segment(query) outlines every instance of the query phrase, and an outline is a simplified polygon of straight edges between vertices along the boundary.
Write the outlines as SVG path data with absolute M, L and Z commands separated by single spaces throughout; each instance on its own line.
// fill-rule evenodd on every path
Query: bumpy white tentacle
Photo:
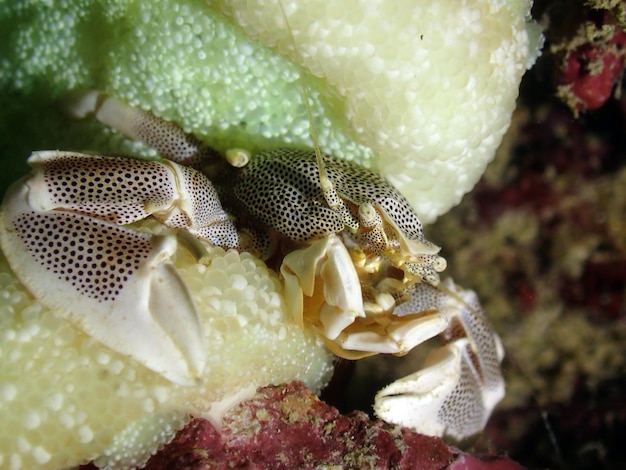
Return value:
M 222 209 L 212 186 L 204 176 L 194 170 L 168 162 L 146 162 L 120 157 L 89 156 L 68 152 L 35 152 L 29 161 L 34 173 L 13 186 L 6 195 L 0 219 L 0 243 L 16 274 L 35 296 L 92 336 L 113 349 L 130 356 L 175 383 L 192 384 L 204 367 L 204 336 L 195 306 L 186 286 L 169 260 L 176 250 L 176 237 L 140 233 L 121 226 L 152 215 L 171 227 L 186 229 L 214 244 L 228 247 L 237 246 L 238 240 L 235 228 Z
M 422 292 L 416 291 L 411 299 L 397 308 L 396 313 L 401 315 L 430 306 L 436 308 L 448 317 L 450 323 L 443 335 L 446 345 L 433 351 L 428 357 L 422 370 L 401 379 L 384 388 L 377 394 L 374 407 L 376 414 L 386 421 L 410 427 L 424 434 L 446 436 L 457 441 L 468 438 L 482 431 L 494 407 L 504 396 L 505 388 L 500 366 L 504 353 L 500 340 L 490 326 L 474 292 L 460 289 L 449 279 L 442 283 L 442 291 L 432 291 L 428 287 Z

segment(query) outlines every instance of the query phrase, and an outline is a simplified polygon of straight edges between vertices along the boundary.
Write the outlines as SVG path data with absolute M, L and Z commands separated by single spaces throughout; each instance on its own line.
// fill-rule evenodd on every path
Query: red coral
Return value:
M 507 459 L 496 457 L 473 457 L 445 444 L 438 438 L 423 436 L 406 429 L 371 420 L 361 411 L 344 417 L 334 408 L 323 403 L 301 383 L 295 382 L 291 384 L 261 388 L 254 398 L 239 405 L 226 415 L 220 435 L 207 421 L 194 420 L 175 437 L 174 441 L 152 458 L 145 468 L 151 470 L 171 468 L 184 469 L 212 469 L 235 468 L 260 469 L 309 469 L 335 465 L 345 468 L 397 469 L 453 469 L 518 470 L 523 467 Z
M 560 64 L 560 69 L 557 75 L 557 83 L 560 95 L 575 112 L 596 109 L 602 106 L 610 97 L 613 89 L 620 79 L 626 65 L 626 33 L 613 23 L 611 16 L 607 13 L 602 16 L 597 25 L 593 21 L 588 21 L 579 28 L 578 33 L 565 48 Z M 603 28 L 608 26 L 613 29 L 612 33 L 606 34 Z

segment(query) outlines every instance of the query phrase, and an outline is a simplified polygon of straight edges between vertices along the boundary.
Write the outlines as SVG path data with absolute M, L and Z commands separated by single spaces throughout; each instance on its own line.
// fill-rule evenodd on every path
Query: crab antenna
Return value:
M 309 125 L 311 137 L 313 143 L 316 160 L 320 175 L 320 183 L 325 196 L 334 191 L 334 186 L 328 175 L 323 161 L 323 157 L 319 147 L 317 132 L 314 125 L 310 104 L 308 91 L 304 83 L 304 78 L 300 72 L 299 83 L 301 88 Z M 287 15 L 281 0 L 279 0 L 278 3 L 282 13 L 293 50 L 297 54 L 298 50 L 292 30 L 288 20 Z M 335 204 L 329 204 L 332 208 Z

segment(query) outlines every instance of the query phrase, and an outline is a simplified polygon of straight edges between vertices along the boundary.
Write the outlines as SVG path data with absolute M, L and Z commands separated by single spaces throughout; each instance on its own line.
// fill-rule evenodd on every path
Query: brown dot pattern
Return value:
M 16 218 L 13 222 L 17 234 L 40 265 L 56 275 L 58 279 L 67 283 L 68 287 L 88 297 L 101 302 L 113 301 L 117 298 L 129 279 L 138 269 L 142 261 L 149 257 L 152 247 L 149 235 L 135 232 L 125 228 L 77 214 L 58 212 L 47 213 L 27 212 Z
M 470 436 L 482 430 L 487 417 L 487 412 L 482 400 L 482 388 L 475 371 L 471 366 L 471 362 L 465 361 L 461 361 L 461 371 L 458 383 L 445 400 L 438 412 L 438 419 L 445 424 L 447 429 L 446 434 L 453 436 Z M 465 355 L 469 353 L 469 345 L 466 345 L 468 351 L 464 351 Z
M 418 313 L 432 309 L 442 310 L 445 306 L 445 295 L 435 287 L 428 284 L 415 284 L 405 291 L 410 297 L 405 301 L 396 306 L 394 310 L 394 315 L 401 317 Z
M 205 147 L 195 136 L 186 133 L 176 124 L 159 118 L 148 112 L 141 112 L 140 117 L 134 127 L 137 138 L 156 150 L 158 154 L 173 161 L 196 167 L 200 163 L 205 160 L 214 157 L 214 153 Z
M 216 190 L 208 178 L 200 172 L 188 167 L 181 166 L 180 169 L 183 176 L 183 184 L 192 200 L 192 212 L 194 215 L 193 225 L 198 227 L 207 226 L 216 222 L 226 219 L 226 215 L 221 206 Z
M 86 214 L 90 214 L 109 221 L 124 225 L 144 218 L 148 215 L 143 208 L 146 203 L 158 207 L 168 205 L 174 196 L 175 185 L 170 169 L 158 162 L 151 162 L 122 157 L 102 156 L 88 156 L 70 154 L 43 162 L 43 173 L 52 201 L 58 207 Z
M 340 232 L 344 227 L 341 217 L 327 206 L 319 182 L 319 172 L 315 163 L 314 153 L 286 149 L 263 152 L 254 157 L 250 163 L 243 169 L 234 189 L 236 196 L 252 215 L 267 225 L 277 230 L 292 240 L 304 242 L 320 238 L 328 234 Z
M 481 306 L 475 293 L 466 291 L 463 296 L 467 308 L 463 310 L 461 317 L 462 327 L 467 337 L 472 341 L 473 345 L 472 353 L 470 357 L 484 387 L 488 389 L 494 389 L 500 387 L 502 382 L 500 362 L 501 364 L 501 359 L 498 355 L 493 329 L 488 320 Z
M 184 166 L 178 166 L 181 176 L 181 192 L 185 192 L 191 203 L 191 212 L 189 216 L 179 213 L 163 222 L 169 226 L 187 229 L 196 236 L 207 240 L 216 246 L 227 248 L 236 248 L 239 244 L 239 236 L 235 226 L 221 206 L 217 192 L 210 180 L 203 174 L 192 168 Z
M 319 173 L 314 152 L 294 149 L 277 149 L 257 154 L 244 169 L 235 187 L 236 196 L 252 214 L 264 223 L 276 229 L 284 235 L 296 241 L 308 241 L 342 231 L 345 226 L 342 217 L 328 207 L 319 182 Z M 351 204 L 354 217 L 358 217 L 358 205 L 367 202 L 379 205 L 409 239 L 423 240 L 422 225 L 406 199 L 381 176 L 354 164 L 326 155 L 324 159 L 328 174 L 340 196 Z
M 470 291 L 460 291 L 449 281 L 444 281 L 443 286 L 459 295 L 462 303 L 458 316 L 453 316 L 448 327 L 442 336 L 445 343 L 451 343 L 464 337 L 470 341 L 462 351 L 461 373 L 458 382 L 438 412 L 438 419 L 446 425 L 446 434 L 453 436 L 469 436 L 482 430 L 490 412 L 485 407 L 484 396 L 485 391 L 495 391 L 502 387 L 502 379 L 500 367 L 501 359 L 498 354 L 493 331 L 475 294 Z M 416 284 L 405 291 L 410 295 L 408 300 L 398 305 L 393 312 L 399 317 L 431 309 L 439 310 L 443 315 L 452 315 L 450 309 L 456 309 L 458 301 L 452 298 L 446 293 L 428 284 Z

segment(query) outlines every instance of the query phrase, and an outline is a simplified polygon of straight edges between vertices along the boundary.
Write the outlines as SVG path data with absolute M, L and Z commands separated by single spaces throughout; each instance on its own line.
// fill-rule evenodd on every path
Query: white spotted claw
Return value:
M 15 184 L 6 194 L 0 217 L 0 243 L 15 273 L 37 298 L 88 334 L 114 350 L 129 356 L 173 382 L 193 385 L 205 366 L 204 333 L 188 289 L 169 259 L 176 252 L 177 238 L 138 232 L 122 226 L 151 215 L 170 227 L 187 229 L 202 238 L 228 246 L 236 241 L 236 230 L 221 208 L 211 185 L 202 174 L 171 162 L 147 162 L 121 157 L 90 156 L 68 152 L 46 151 L 33 153 L 29 161 L 34 173 Z
M 410 299 L 397 307 L 394 313 L 400 316 L 427 309 L 435 309 L 447 318 L 448 326 L 442 334 L 445 345 L 431 352 L 424 363 L 424 368 L 389 385 L 378 392 L 375 398 L 374 410 L 377 416 L 386 421 L 416 429 L 425 434 L 444 436 L 458 442 L 476 435 L 483 430 L 494 408 L 504 396 L 505 388 L 500 366 L 504 353 L 499 337 L 493 332 L 475 293 L 469 290 L 461 290 L 448 278 L 441 286 L 439 290 L 424 284 L 417 285 Z

